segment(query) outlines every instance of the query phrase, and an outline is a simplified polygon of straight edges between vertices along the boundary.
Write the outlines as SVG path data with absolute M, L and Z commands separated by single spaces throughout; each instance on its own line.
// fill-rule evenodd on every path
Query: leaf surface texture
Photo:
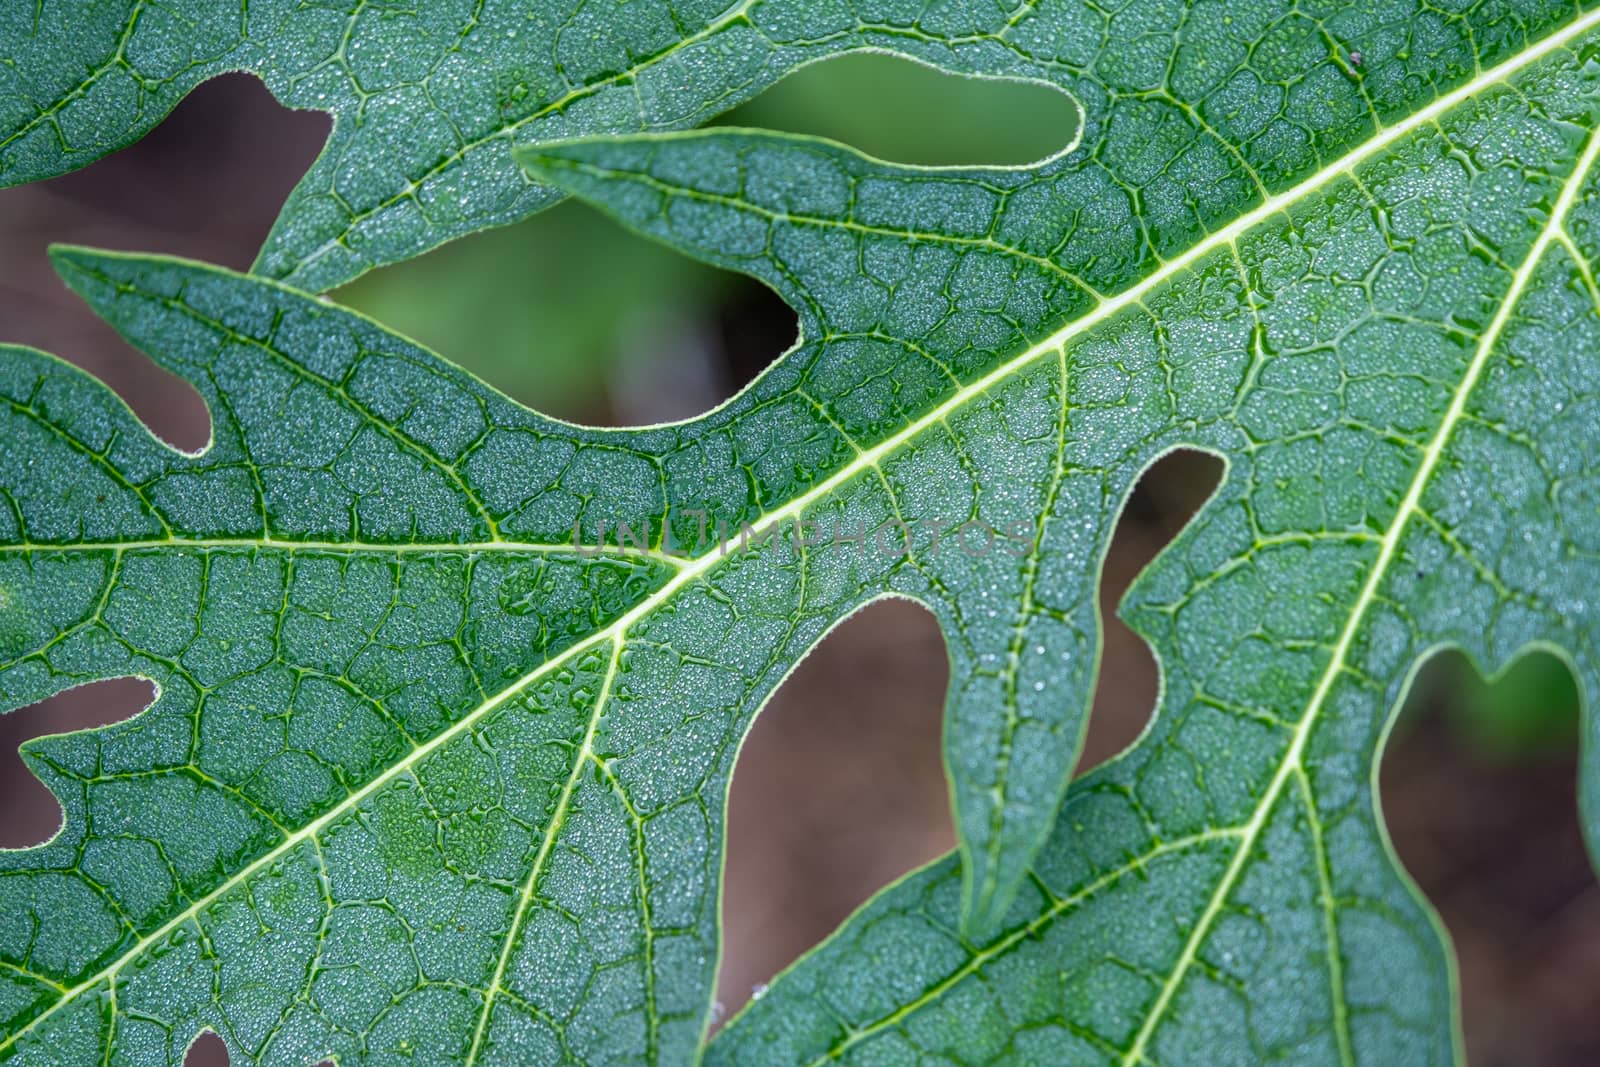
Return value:
M 702 419 L 644 430 L 594 431 L 538 417 L 372 322 L 271 282 L 177 261 L 63 249 L 62 275 L 131 341 L 200 389 L 214 421 L 211 448 L 189 457 L 156 443 L 105 389 L 45 354 L 6 352 L 0 414 L 0 702 L 15 707 L 92 679 L 138 673 L 160 684 L 156 705 L 125 724 L 30 742 L 25 756 L 65 807 L 62 833 L 40 848 L 0 854 L 0 1054 L 24 1063 L 175 1062 L 202 1027 L 249 1061 L 693 1062 L 715 974 L 724 794 L 740 736 L 767 695 L 831 625 L 886 593 L 919 598 L 939 618 L 953 661 L 945 740 L 962 852 L 887 890 L 715 1039 L 707 1058 L 726 1063 L 890 1062 L 1448 1062 L 1454 1054 L 1449 964 L 1440 934 L 1389 854 L 1371 788 L 1373 756 L 1418 661 L 1447 643 L 1496 668 L 1533 643 L 1560 650 L 1592 700 L 1600 536 L 1596 377 L 1596 17 L 1567 8 L 1476 6 L 1450 17 L 1405 6 L 1138 5 L 1109 20 L 1087 6 L 842 14 L 838 40 L 861 44 L 909 20 L 950 67 L 991 55 L 1066 85 L 1085 108 L 1080 146 L 1039 168 L 896 168 L 824 142 L 741 131 L 568 141 L 519 153 L 538 188 L 578 193 L 649 235 L 771 284 L 800 311 L 801 341 L 747 391 Z M 1125 601 L 1124 614 L 1158 651 L 1165 685 L 1156 724 L 1125 757 L 1068 787 L 1098 658 L 1097 575 L 1121 503 L 1144 468 L 1181 445 L 1226 457 L 1223 487 Z M 922 533 L 885 552 L 872 533 L 895 521 L 1027 532 L 982 552 Z M 833 8 L 768 5 L 743 12 L 818 38 Z M 617 521 L 650 526 L 647 550 L 574 551 Z M 696 528 L 699 511 L 755 541 L 725 553 Z

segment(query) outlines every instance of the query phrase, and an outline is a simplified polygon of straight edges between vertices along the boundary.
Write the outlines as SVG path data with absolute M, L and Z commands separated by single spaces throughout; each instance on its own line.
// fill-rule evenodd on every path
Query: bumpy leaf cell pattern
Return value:
M 0 363 L 0 704 L 16 707 L 93 678 L 143 674 L 161 686 L 155 706 L 117 727 L 30 742 L 25 758 L 63 802 L 62 831 L 39 848 L 0 853 L 0 1055 L 19 1063 L 175 1063 L 201 1028 L 215 1029 L 243 1062 L 692 1062 L 698 1055 L 715 970 L 723 801 L 739 737 L 767 694 L 831 625 L 888 591 L 922 599 L 940 619 L 953 663 L 945 736 L 963 853 L 887 891 L 724 1031 L 704 1055 L 722 1062 L 1447 1062 L 1454 1051 L 1442 939 L 1389 856 L 1373 806 L 1372 753 L 1419 656 L 1453 642 L 1492 667 L 1534 641 L 1568 655 L 1592 703 L 1595 619 L 1586 595 L 1600 583 L 1595 377 L 1596 63 L 1591 16 L 1533 9 L 1423 18 L 1365 15 L 1359 71 L 1328 46 L 1335 15 L 1133 7 L 1159 33 L 1112 36 L 1074 89 L 1087 104 L 1083 147 L 1036 171 L 919 171 L 883 165 L 822 143 L 735 132 L 547 147 L 526 160 L 537 179 L 592 199 L 643 231 L 771 283 L 799 308 L 804 340 L 742 396 L 702 420 L 639 431 L 589 431 L 538 417 L 371 322 L 269 282 L 166 259 L 64 251 L 61 272 L 124 336 L 199 389 L 212 415 L 213 444 L 197 457 L 165 449 L 101 386 L 44 354 L 10 348 Z M 1098 647 L 1096 576 L 1118 504 L 1156 456 L 1187 443 L 1227 457 L 1218 496 L 1131 594 L 1125 611 L 1162 658 L 1165 700 L 1151 732 L 1123 759 L 1066 790 Z M 929 517 L 1035 530 L 1027 557 L 763 541 L 748 552 L 669 557 L 659 536 L 695 543 L 685 504 L 768 532 L 797 517 L 836 531 Z M 580 556 L 569 542 L 614 519 L 654 519 L 656 550 Z M 1285 92 L 1205 116 L 1176 99 L 1216 99 L 1241 73 Z M 1216 79 L 1172 97 L 1166 85 L 1188 71 Z M 1183 58 L 1172 27 L 1211 48 Z M 1159 92 L 1105 87 L 1149 77 Z
M 708 1063 L 1451 1063 L 1453 996 L 1442 938 L 1396 867 L 1380 830 L 1373 788 L 1375 749 L 1421 658 L 1445 644 L 1495 670 L 1532 644 L 1557 649 L 1575 669 L 1589 707 L 1598 693 L 1594 589 L 1600 576 L 1597 232 L 1596 68 L 1590 39 L 1468 99 L 1218 247 L 1102 323 L 1065 329 L 1066 400 L 1057 485 L 1090 477 L 1107 500 L 1169 440 L 1198 444 L 1225 455 L 1229 472 L 1216 498 L 1128 596 L 1123 613 L 1159 652 L 1165 696 L 1150 732 L 1124 757 L 1072 785 L 1053 834 L 994 938 L 963 933 L 961 862 L 953 857 L 887 890 L 731 1024 L 710 1048 Z M 1060 382 L 1053 342 L 1008 383 Z M 852 163 L 818 158 L 806 187 L 827 189 Z M 961 233 L 1005 233 L 1004 208 Z M 1017 192 L 993 188 L 971 194 L 998 204 Z
M 44 0 L 0 9 L 0 40 L 13 44 L 0 68 L 0 185 L 26 182 L 79 167 L 145 134 L 199 82 L 229 69 L 253 71 L 286 106 L 331 112 L 336 119 L 325 151 L 289 198 L 255 270 L 315 291 L 336 286 L 373 266 L 405 259 L 468 232 L 526 217 L 559 199 L 559 191 L 530 181 L 512 160 L 514 147 L 583 135 L 688 128 L 749 98 L 800 64 L 856 48 L 888 50 L 965 73 L 1043 80 L 1079 98 L 1091 122 L 1115 114 L 1128 188 L 1145 190 L 1137 206 L 1150 228 L 1176 247 L 1256 182 L 1270 189 L 1383 120 L 1407 113 L 1420 99 L 1509 54 L 1571 13 L 1555 0 L 1473 4 L 1274 2 L 1188 4 L 1139 0 L 1113 12 L 1096 3 L 891 0 L 577 0 L 509 2 L 454 0 L 407 6 L 356 0 L 307 5 L 288 0 L 264 0 L 232 7 L 207 0 L 121 0 L 93 5 Z M 1207 147 L 1179 163 L 1177 149 L 1198 137 Z M 1359 78 L 1351 78 L 1350 54 L 1361 56 Z

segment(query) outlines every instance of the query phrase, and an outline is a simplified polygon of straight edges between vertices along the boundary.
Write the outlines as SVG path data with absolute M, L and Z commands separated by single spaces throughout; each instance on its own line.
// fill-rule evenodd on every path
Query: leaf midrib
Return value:
M 232 538 L 173 538 L 94 542 L 26 542 L 0 545 L 0 557 L 7 553 L 64 554 L 126 553 L 160 549 L 220 551 L 261 549 L 274 551 L 337 554 L 460 554 L 473 555 L 494 553 L 573 556 L 589 559 L 597 557 L 648 560 L 680 567 L 693 561 L 692 557 L 627 545 L 504 541 L 440 542 L 295 541 L 278 537 L 242 537 Z
M 494 1002 L 503 985 L 504 975 L 536 891 L 537 883 L 562 825 L 581 776 L 592 758 L 601 712 L 609 698 L 619 669 L 622 640 L 613 641 L 607 666 L 585 734 L 536 855 L 519 893 L 518 902 L 489 987 L 485 990 L 472 1041 L 464 1067 L 473 1067 L 477 1060 L 492 1012 Z M 653 969 L 650 965 L 647 944 L 646 983 L 653 983 Z M 653 1035 L 656 1019 L 648 1012 L 647 1018 Z
M 1271 812 L 1289 782 L 1304 773 L 1303 754 L 1337 679 L 1347 671 L 1350 652 L 1413 518 L 1421 513 L 1421 502 L 1449 442 L 1516 306 L 1551 245 L 1561 240 L 1566 218 L 1579 189 L 1600 155 L 1600 129 L 1591 131 L 1582 153 L 1562 185 L 1560 195 L 1521 264 L 1461 379 L 1402 501 L 1379 543 L 1379 552 L 1293 734 L 1274 778 L 1261 796 L 1241 836 L 1236 853 L 1190 935 L 1179 958 L 1136 1039 L 1122 1060 L 1123 1067 L 1141 1063 L 1148 1043 L 1248 861 Z M 1322 900 L 1331 945 L 1330 967 L 1338 968 L 1337 939 L 1331 913 L 1331 900 Z M 1343 992 L 1336 981 L 1331 986 L 1336 1021 L 1344 1022 Z M 1343 1062 L 1353 1062 L 1346 1033 L 1339 1034 Z M 1315 823 L 1314 808 L 1307 815 Z M 1312 792 L 1306 783 L 1308 802 Z
M 877 445 L 861 450 L 856 458 L 802 494 L 752 523 L 752 533 L 762 533 L 796 517 L 857 475 L 878 468 L 879 460 L 1001 383 L 1038 358 L 1055 351 L 1072 338 L 1139 304 L 1143 297 L 1256 226 L 1278 214 L 1482 90 L 1508 78 L 1600 24 L 1600 9 L 1585 15 L 1393 125 L 1289 189 L 1261 203 L 1122 292 L 1097 304 L 1092 310 L 960 390 Z M 343 815 L 563 663 L 610 639 L 621 640 L 629 628 L 721 561 L 721 554 L 709 553 L 687 563 L 670 581 L 608 626 L 575 643 L 519 679 L 301 829 L 254 860 L 145 937 L 97 973 L 79 983 L 0 1044 L 1 1054 L 50 1016 L 120 970 L 148 948 L 199 915 L 208 906 Z M 544 834 L 551 837 L 559 827 L 552 822 Z M 601 713 L 598 704 L 591 718 L 590 729 Z M 696 133 L 660 135 L 686 139 Z

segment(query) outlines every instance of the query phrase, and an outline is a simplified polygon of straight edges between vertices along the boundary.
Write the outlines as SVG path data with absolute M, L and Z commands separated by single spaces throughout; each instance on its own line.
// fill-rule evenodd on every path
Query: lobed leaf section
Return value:
M 176 1063 L 202 1028 L 220 1033 L 238 1062 L 917 1062 L 1447 1062 L 1456 1056 L 1448 950 L 1385 843 L 1371 776 L 1385 728 L 1419 660 L 1449 643 L 1493 669 L 1534 643 L 1563 654 L 1592 704 L 1600 550 L 1596 250 L 1600 16 L 1567 9 L 1478 7 L 1430 22 L 1404 9 L 1184 8 L 1175 32 L 1110 36 L 1073 89 L 1086 108 L 1080 147 L 1036 169 L 892 167 L 825 142 L 740 131 L 574 141 L 520 154 L 534 181 L 590 199 L 637 229 L 772 285 L 799 310 L 802 340 L 747 391 L 685 424 L 603 432 L 543 419 L 374 323 L 274 282 L 165 258 L 59 249 L 62 276 L 129 340 L 198 388 L 212 414 L 212 443 L 196 456 L 166 449 L 101 385 L 41 352 L 0 351 L 0 706 L 16 707 L 93 679 L 138 674 L 158 683 L 157 702 L 127 723 L 28 743 L 24 758 L 63 802 L 62 830 L 44 845 L 0 855 L 0 1061 Z M 705 1047 L 718 944 L 716 915 L 726 786 L 743 730 L 785 673 L 841 618 L 886 594 L 918 598 L 938 617 L 952 660 L 944 739 L 962 852 L 887 890 Z M 1164 696 L 1153 727 L 1125 757 L 1068 787 L 1098 658 L 1097 576 L 1120 506 L 1143 469 L 1174 447 L 1202 447 L 1228 461 L 1218 495 L 1128 596 L 1124 613 L 1160 654 Z M 1133 5 L 1154 26 L 1172 12 Z
M 1112 121 L 1125 152 L 1144 156 L 1130 187 L 1151 184 L 1138 208 L 1168 249 L 1183 247 L 1196 226 L 1215 225 L 1255 182 L 1270 189 L 1360 141 L 1376 117 L 1389 122 L 1561 24 L 1573 6 L 1550 0 L 1451 4 L 1259 0 L 1196 4 L 1136 0 L 1112 10 L 1086 0 L 924 3 L 901 0 L 444 0 L 423 4 L 338 0 L 329 3 L 106 0 L 92 4 L 42 0 L 0 8 L 0 186 L 33 181 L 76 169 L 143 136 L 200 82 L 226 71 L 250 71 L 287 107 L 329 112 L 335 120 L 323 153 L 289 198 L 253 270 L 319 292 L 472 231 L 525 218 L 561 196 L 515 166 L 514 148 L 587 135 L 693 127 L 753 96 L 799 65 L 854 49 L 890 51 L 958 73 L 1041 81 L 1075 97 L 1091 122 Z M 1166 171 L 1193 141 L 1189 160 Z
M 1070 785 L 1051 834 L 993 931 L 964 923 L 963 857 L 951 856 L 883 891 L 734 1019 L 709 1046 L 707 1064 L 1443 1064 L 1459 1061 L 1452 964 L 1442 929 L 1399 867 L 1383 830 L 1375 776 L 1386 733 L 1420 664 L 1439 648 L 1457 648 L 1491 674 L 1531 647 L 1555 651 L 1575 673 L 1586 710 L 1600 692 L 1600 293 L 1594 274 L 1600 250 L 1600 39 L 1590 15 L 1504 69 L 1489 71 L 1095 305 L 964 394 L 972 405 L 1010 406 L 1004 391 L 1043 378 L 1065 401 L 1051 487 L 1097 479 L 1111 501 L 1163 450 L 1179 444 L 1215 451 L 1228 465 L 1217 495 L 1126 596 L 1121 615 L 1157 650 L 1164 687 L 1154 723 L 1126 754 Z M 760 265 L 835 260 L 857 294 L 830 323 L 883 322 L 927 273 L 887 269 L 877 233 L 1013 247 L 1021 276 L 1041 191 L 1064 177 L 900 172 L 830 148 L 739 133 L 546 149 L 538 170 L 642 229 L 698 251 L 734 245 Z M 1093 552 L 1048 556 L 1038 588 L 1059 591 L 1094 574 Z M 1049 511 L 1047 527 L 1092 526 L 1101 545 L 1114 507 Z M 1597 778 L 1587 717 L 1581 787 L 1585 831 L 1593 848 Z M 1021 671 L 1057 646 L 1021 643 L 1006 661 Z M 951 300 L 985 291 L 959 275 L 939 275 Z M 757 176 L 796 175 L 780 193 Z

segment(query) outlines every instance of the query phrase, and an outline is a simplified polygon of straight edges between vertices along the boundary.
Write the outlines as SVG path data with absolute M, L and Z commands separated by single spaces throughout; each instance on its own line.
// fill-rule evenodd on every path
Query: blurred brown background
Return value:
M 1580 839 L 1574 798 L 1576 695 L 1564 669 L 1548 658 L 1524 660 L 1503 683 L 1488 689 L 1462 663 L 1443 657 L 1426 671 L 1394 735 L 1380 779 L 1389 826 L 1401 858 L 1446 920 L 1461 960 L 1467 1049 L 1475 1067 L 1549 1067 L 1600 1063 L 1600 893 Z M 486 232 L 357 281 L 333 296 L 430 345 L 538 410 L 594 424 L 626 424 L 685 417 L 714 406 L 754 376 L 794 339 L 795 317 L 764 287 L 687 262 L 569 202 L 519 226 Z M 806 660 L 758 719 L 735 774 L 729 830 L 721 1001 L 728 1013 L 883 884 L 953 845 L 938 743 L 946 654 L 931 616 L 909 603 L 881 603 L 843 624 Z M 0 191 L 0 340 L 33 344 L 85 366 L 111 384 L 163 438 L 191 450 L 204 444 L 207 418 L 196 394 L 127 347 L 59 284 L 43 255 L 51 240 L 173 253 L 246 269 L 286 194 L 317 152 L 328 124 L 321 114 L 285 112 L 253 78 L 234 74 L 203 86 L 145 141 L 86 170 L 45 184 Z M 886 158 L 919 163 L 1019 163 L 1048 154 L 1071 137 L 1071 110 L 1049 90 L 960 81 L 882 56 L 841 58 L 799 73 L 731 117 L 733 122 L 830 135 Z M 1215 485 L 1219 466 L 1201 455 L 1173 455 L 1146 476 L 1122 518 L 1103 582 L 1107 637 L 1084 768 L 1116 754 L 1146 722 L 1157 691 L 1153 657 L 1111 612 L 1132 577 L 1178 531 Z M 16 746 L 30 736 L 125 718 L 149 699 L 146 684 L 116 680 L 0 718 L 0 847 L 28 846 L 54 831 L 60 809 L 16 757 Z M 208 1038 L 190 1054 L 193 1065 L 225 1063 L 220 1043 Z

